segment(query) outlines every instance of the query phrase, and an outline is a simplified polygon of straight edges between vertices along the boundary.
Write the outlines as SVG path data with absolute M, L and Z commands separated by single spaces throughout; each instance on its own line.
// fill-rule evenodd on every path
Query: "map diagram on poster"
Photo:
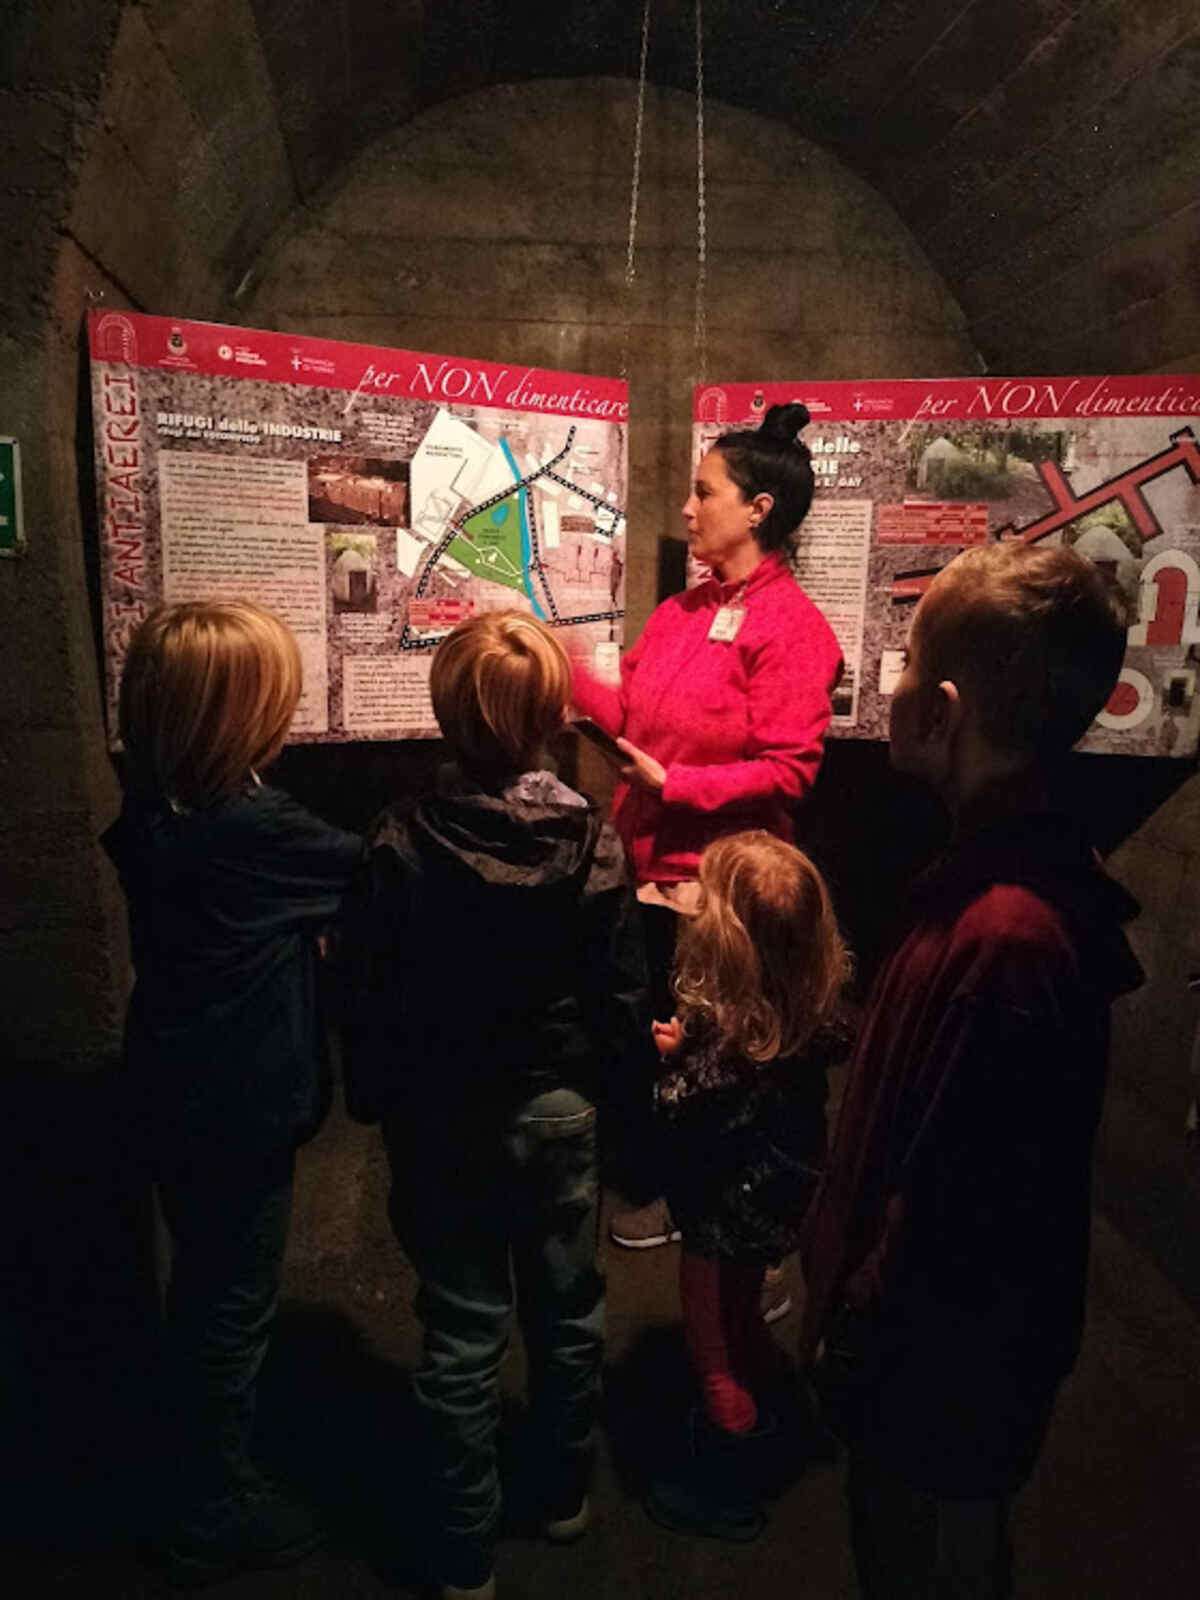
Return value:
M 1113 695 L 1082 743 L 1083 750 L 1192 758 L 1200 739 L 1200 376 L 1157 377 L 999 378 L 706 386 L 695 391 L 693 442 L 696 459 L 727 429 L 756 426 L 769 405 L 801 399 L 812 416 L 803 436 L 813 455 L 817 496 L 803 528 L 795 563 L 796 578 L 824 611 L 841 642 L 847 670 L 835 696 L 833 735 L 886 739 L 890 696 L 900 672 L 912 609 L 937 573 L 964 548 L 994 540 L 1069 543 L 1103 569 L 1124 592 L 1131 620 L 1125 664 Z
M 297 635 L 304 664 L 304 690 L 290 737 L 311 742 L 437 736 L 427 684 L 433 649 L 459 621 L 482 611 L 517 607 L 568 633 L 602 675 L 610 671 L 623 633 L 627 386 L 612 380 L 117 312 L 93 312 L 89 324 L 101 532 L 102 585 L 109 721 L 114 739 L 120 668 L 133 630 L 156 603 L 245 597 L 275 609 Z

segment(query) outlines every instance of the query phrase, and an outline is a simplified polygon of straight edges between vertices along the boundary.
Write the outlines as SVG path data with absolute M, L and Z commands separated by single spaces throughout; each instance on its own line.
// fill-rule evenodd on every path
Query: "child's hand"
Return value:
M 681 1045 L 683 1038 L 683 1027 L 678 1017 L 672 1017 L 669 1022 L 652 1021 L 652 1037 L 659 1054 L 664 1057 L 673 1054 Z

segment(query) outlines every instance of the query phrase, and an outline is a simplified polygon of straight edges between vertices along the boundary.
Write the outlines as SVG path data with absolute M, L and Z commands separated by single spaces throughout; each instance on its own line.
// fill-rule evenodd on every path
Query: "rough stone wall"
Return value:
M 0 564 L 0 1006 L 7 1059 L 67 1071 L 84 1069 L 113 1044 L 124 975 L 113 886 L 98 858 L 93 835 L 113 791 L 101 737 L 75 473 L 78 390 L 78 314 L 64 306 L 75 264 L 61 233 L 121 8 L 116 5 L 18 6 L 0 29 L 0 119 L 11 138 L 0 205 L 0 396 L 0 429 L 21 439 L 28 554 Z
M 1200 1162 L 1197 1145 L 1185 1142 L 1184 1124 L 1190 1098 L 1200 1094 L 1200 1078 L 1193 1076 L 1193 1039 L 1200 1027 L 1200 997 L 1189 992 L 1186 980 L 1200 971 L 1200 781 L 1193 762 L 1179 763 L 1178 787 L 1108 856 L 1108 868 L 1138 897 L 1143 910 L 1132 929 L 1132 941 L 1148 977 L 1144 988 L 1115 1007 L 1112 1077 L 1105 1107 L 1098 1166 L 1101 1200 L 1112 1221 L 1157 1259 L 1184 1293 L 1197 1294 L 1196 1262 L 1200 1257 Z
M 136 5 L 22 1 L 0 31 L 6 54 L 0 70 L 0 121 L 15 142 L 7 173 L 18 180 L 0 195 L 2 429 L 21 438 L 28 554 L 0 564 L 0 1003 L 8 1061 L 52 1073 L 87 1070 L 112 1057 L 128 982 L 123 910 L 115 881 L 94 840 L 120 803 L 106 749 L 87 568 L 95 547 L 80 511 L 93 499 L 82 317 L 94 303 L 211 317 L 226 309 L 251 259 L 296 199 L 266 65 L 250 8 L 240 0 L 181 6 L 162 0 Z

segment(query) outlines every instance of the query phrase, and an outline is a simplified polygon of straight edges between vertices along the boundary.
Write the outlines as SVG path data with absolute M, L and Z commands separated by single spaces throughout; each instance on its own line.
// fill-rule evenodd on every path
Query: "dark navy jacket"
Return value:
M 200 1152 L 216 1144 L 231 1154 L 267 1154 L 310 1137 L 324 1116 L 328 1095 L 324 1040 L 316 1005 L 316 937 L 337 913 L 346 882 L 363 852 L 360 839 L 319 821 L 280 790 L 257 785 L 207 808 L 178 813 L 165 802 L 145 803 L 128 795 L 120 817 L 101 840 L 120 873 L 128 907 L 136 980 L 127 1016 L 126 1058 L 137 1113 L 156 1151 L 167 1155 Z

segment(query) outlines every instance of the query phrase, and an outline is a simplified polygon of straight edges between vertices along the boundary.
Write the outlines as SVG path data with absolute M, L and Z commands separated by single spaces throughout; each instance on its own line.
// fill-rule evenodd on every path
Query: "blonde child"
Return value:
M 416 1307 L 424 1325 L 424 1350 L 413 1388 L 426 1431 L 434 1514 L 429 1561 L 444 1600 L 490 1600 L 502 1500 L 496 1449 L 500 1409 L 499 1370 L 515 1305 L 529 1362 L 530 1402 L 526 1468 L 529 1508 L 550 1540 L 566 1543 L 586 1530 L 603 1339 L 604 1293 L 596 1261 L 598 1194 L 595 1151 L 596 1091 L 622 1063 L 645 1026 L 642 938 L 620 841 L 590 803 L 545 768 L 544 745 L 561 728 L 570 693 L 570 665 L 554 633 L 526 614 L 482 614 L 456 627 L 434 656 L 430 682 L 435 713 L 454 761 L 419 802 L 388 808 L 370 828 L 368 861 L 351 902 L 347 960 L 361 987 L 358 1025 L 347 1034 L 347 1073 L 357 1115 L 381 1118 L 392 1168 L 391 1217 L 397 1236 L 422 1281 Z
M 257 1375 L 267 1347 L 290 1216 L 295 1149 L 317 1129 L 326 1108 L 323 1040 L 314 1005 L 316 938 L 337 911 L 343 888 L 361 853 L 361 841 L 318 820 L 258 776 L 282 748 L 301 690 L 301 665 L 296 641 L 278 617 L 248 602 L 194 602 L 162 607 L 142 624 L 127 654 L 120 694 L 120 729 L 125 751 L 125 800 L 120 818 L 103 837 L 127 897 L 136 982 L 127 1013 L 126 1055 L 131 1094 L 174 1251 L 166 1304 L 166 1402 L 172 1495 L 156 1544 L 171 1580 L 194 1587 L 246 1567 L 286 1564 L 313 1549 L 321 1532 L 305 1510 L 253 1468 L 249 1453 Z
M 763 1327 L 759 1302 L 765 1269 L 797 1247 L 801 1220 L 821 1174 L 825 1150 L 826 1069 L 836 1034 L 833 1024 L 849 964 L 824 880 L 811 861 L 795 847 L 761 831 L 733 835 L 709 845 L 699 863 L 699 912 L 682 923 L 674 982 L 679 1014 L 652 1027 L 665 1066 L 656 1089 L 668 1157 L 667 1203 L 682 1233 L 680 1286 L 686 1344 L 701 1390 L 701 1406 L 692 1418 L 690 1455 L 682 1470 L 655 1480 L 646 1499 L 651 1516 L 670 1527 L 738 1540 L 753 1538 L 764 1522 L 753 1488 L 755 1449 L 764 1431 L 759 1414 L 760 1391 L 773 1375 L 771 1339 Z

